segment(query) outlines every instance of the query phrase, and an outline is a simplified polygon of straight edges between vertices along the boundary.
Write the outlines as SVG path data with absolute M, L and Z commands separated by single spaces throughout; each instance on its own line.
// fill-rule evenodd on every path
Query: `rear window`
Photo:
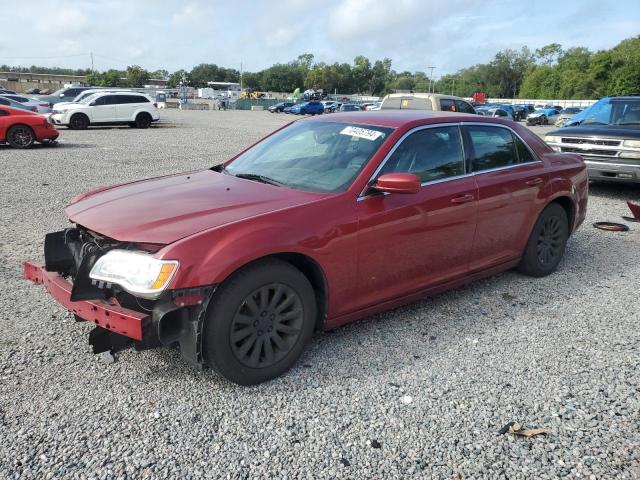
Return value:
M 431 101 L 429 98 L 403 97 L 391 97 L 385 100 L 384 100 L 381 106 L 382 109 L 397 109 L 420 110 L 432 110 Z

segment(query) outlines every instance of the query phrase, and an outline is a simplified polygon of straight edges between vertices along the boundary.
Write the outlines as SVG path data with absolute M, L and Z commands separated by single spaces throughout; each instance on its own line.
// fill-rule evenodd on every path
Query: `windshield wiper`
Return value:
M 236 177 L 251 180 L 257 181 L 259 182 L 276 186 L 282 186 L 283 184 L 275 180 L 265 176 L 259 174 L 249 173 L 239 173 L 235 175 Z

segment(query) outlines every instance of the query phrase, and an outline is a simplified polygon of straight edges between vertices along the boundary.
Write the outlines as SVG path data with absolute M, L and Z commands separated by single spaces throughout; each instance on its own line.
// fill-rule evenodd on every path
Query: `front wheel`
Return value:
M 293 266 L 281 260 L 273 259 L 260 262 L 242 269 L 230 277 L 217 291 L 209 308 L 204 328 L 204 352 L 207 363 L 230 381 L 244 385 L 254 385 L 274 378 L 284 373 L 297 361 L 313 333 L 317 308 L 313 290 L 307 278 Z
M 22 149 L 31 147 L 35 141 L 35 135 L 32 129 L 25 125 L 15 125 L 8 129 L 6 136 L 6 140 L 9 145 L 14 148 L 18 148 Z
M 151 116 L 147 113 L 140 113 L 136 116 L 135 120 L 135 124 L 136 128 L 144 129 L 149 128 L 152 122 L 152 120 Z
M 555 271 L 563 256 L 568 238 L 569 230 L 567 212 L 557 203 L 552 203 L 543 210 L 535 224 L 525 249 L 523 256 L 517 270 L 525 274 L 536 277 L 542 277 L 550 274 Z
M 88 117 L 84 114 L 78 113 L 79 114 L 74 114 L 71 118 L 69 122 L 69 128 L 77 130 L 83 130 L 88 128 L 90 122 Z

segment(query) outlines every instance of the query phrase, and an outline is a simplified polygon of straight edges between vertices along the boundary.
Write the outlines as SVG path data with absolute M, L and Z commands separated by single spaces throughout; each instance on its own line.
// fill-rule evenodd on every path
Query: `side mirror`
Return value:
M 388 173 L 380 176 L 372 187 L 379 192 L 407 194 L 413 194 L 418 193 L 421 187 L 421 181 L 419 177 L 413 174 L 407 173 Z
M 88 105 L 90 106 L 94 106 L 97 104 L 95 103 L 97 102 L 93 101 Z

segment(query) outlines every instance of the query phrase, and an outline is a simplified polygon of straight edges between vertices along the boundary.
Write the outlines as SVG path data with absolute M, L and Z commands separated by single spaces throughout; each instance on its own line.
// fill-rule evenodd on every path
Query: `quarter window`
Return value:
M 457 110 L 454 100 L 450 99 L 440 99 L 441 110 L 444 111 L 451 111 L 456 112 Z
M 484 126 L 469 126 L 468 131 L 472 148 L 472 163 L 474 171 L 480 171 L 508 166 L 516 164 L 518 160 L 513 136 L 511 132 L 505 128 Z
M 441 128 L 430 128 L 417 131 L 403 140 L 382 168 L 380 174 L 396 172 L 401 173 L 412 173 L 418 176 L 423 183 L 461 175 L 465 174 L 465 169 L 461 139 L 458 127 L 443 127 Z
M 526 163 L 533 162 L 536 160 L 533 156 L 530 150 L 524 143 L 521 139 L 514 135 L 514 138 L 518 155 L 519 163 Z

